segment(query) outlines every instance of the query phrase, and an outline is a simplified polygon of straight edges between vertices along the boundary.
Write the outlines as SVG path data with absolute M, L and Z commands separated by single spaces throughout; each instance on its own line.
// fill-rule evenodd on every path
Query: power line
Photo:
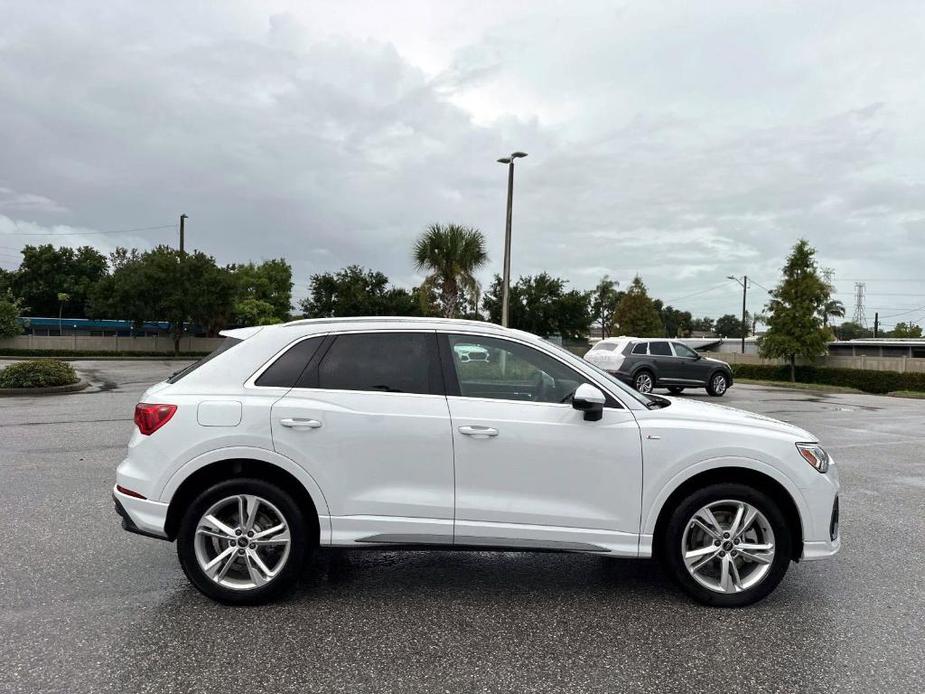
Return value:
M 177 225 L 175 224 L 126 229 L 122 229 L 99 231 L 59 232 L 7 232 L 2 235 L 7 236 L 81 236 L 88 235 L 130 233 L 145 231 L 149 231 L 169 229 L 175 229 Z
M 677 302 L 715 290 L 721 287 L 728 286 L 725 282 L 719 284 L 700 291 L 695 292 L 679 298 L 670 299 L 664 300 L 664 304 L 668 304 Z

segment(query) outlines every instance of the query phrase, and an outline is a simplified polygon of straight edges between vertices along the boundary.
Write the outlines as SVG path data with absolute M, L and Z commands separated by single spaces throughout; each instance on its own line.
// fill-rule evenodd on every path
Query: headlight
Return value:
M 819 444 L 813 443 L 795 443 L 796 446 L 801 456 L 820 473 L 824 473 L 828 470 L 829 464 L 829 457 Z

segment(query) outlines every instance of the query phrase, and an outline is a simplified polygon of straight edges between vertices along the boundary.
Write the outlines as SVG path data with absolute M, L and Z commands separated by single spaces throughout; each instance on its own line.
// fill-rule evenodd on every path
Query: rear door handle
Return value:
M 313 419 L 284 418 L 279 421 L 281 425 L 289 428 L 302 429 L 315 429 L 319 428 L 323 425 L 320 421 Z
M 494 428 L 485 426 L 459 426 L 458 431 L 463 435 L 481 438 L 495 437 L 499 434 L 498 430 Z

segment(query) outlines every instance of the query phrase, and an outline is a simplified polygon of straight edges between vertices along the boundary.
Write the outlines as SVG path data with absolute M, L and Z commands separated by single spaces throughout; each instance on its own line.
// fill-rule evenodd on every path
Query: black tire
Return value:
M 720 370 L 711 374 L 706 386 L 706 390 L 709 395 L 715 397 L 720 397 L 724 395 L 728 389 L 730 380 L 728 376 Z M 722 384 L 718 383 L 719 379 L 722 379 Z
M 656 388 L 656 378 L 653 372 L 648 369 L 641 369 L 633 375 L 633 387 L 638 391 L 644 393 L 650 393 Z M 648 377 L 650 385 L 648 390 L 645 390 L 645 378 Z
M 734 483 L 719 483 L 697 490 L 681 501 L 672 513 L 662 532 L 657 550 L 659 558 L 673 580 L 689 595 L 702 604 L 720 607 L 741 607 L 760 601 L 774 590 L 787 572 L 792 557 L 791 533 L 784 516 L 776 502 L 764 492 L 744 484 Z M 766 518 L 774 534 L 774 555 L 769 569 L 762 580 L 750 588 L 736 593 L 720 593 L 705 587 L 692 577 L 684 562 L 682 541 L 688 524 L 699 510 L 709 504 L 724 500 L 743 501 L 758 509 Z
M 221 603 L 232 605 L 254 605 L 268 603 L 293 588 L 308 555 L 318 541 L 309 539 L 308 525 L 301 509 L 290 494 L 273 484 L 257 479 L 242 478 L 218 483 L 205 490 L 191 503 L 182 517 L 177 538 L 177 554 L 185 575 L 200 592 Z M 195 543 L 196 530 L 202 517 L 210 507 L 225 498 L 240 494 L 255 495 L 264 499 L 274 506 L 283 516 L 290 533 L 289 554 L 278 574 L 262 586 L 246 589 L 231 588 L 221 585 L 205 574 L 197 558 Z
M 684 388 L 685 387 L 675 386 L 668 386 L 668 390 L 671 394 L 676 395 L 677 395 L 683 392 Z

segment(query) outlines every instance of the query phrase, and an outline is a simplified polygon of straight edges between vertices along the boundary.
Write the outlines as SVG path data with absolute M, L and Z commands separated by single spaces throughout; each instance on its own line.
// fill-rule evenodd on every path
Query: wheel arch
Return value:
M 660 506 L 652 538 L 654 552 L 658 554 L 664 541 L 664 535 L 671 513 L 684 497 L 696 490 L 717 483 L 738 483 L 745 484 L 766 493 L 777 502 L 786 520 L 791 537 L 792 559 L 797 560 L 802 556 L 804 532 L 801 514 L 796 501 L 790 491 L 779 481 L 773 477 L 758 470 L 742 467 L 718 467 L 699 472 L 684 480 L 671 492 Z
M 312 533 L 322 545 L 330 539 L 330 521 L 322 522 L 322 516 L 328 517 L 327 505 L 319 489 L 310 490 L 303 479 L 284 467 L 266 460 L 247 456 L 228 456 L 197 465 L 178 481 L 175 476 L 170 480 L 177 483 L 171 493 L 164 528 L 168 539 L 175 539 L 184 511 L 198 494 L 210 486 L 223 481 L 240 478 L 259 479 L 276 485 L 293 495 L 298 505 L 304 512 Z

